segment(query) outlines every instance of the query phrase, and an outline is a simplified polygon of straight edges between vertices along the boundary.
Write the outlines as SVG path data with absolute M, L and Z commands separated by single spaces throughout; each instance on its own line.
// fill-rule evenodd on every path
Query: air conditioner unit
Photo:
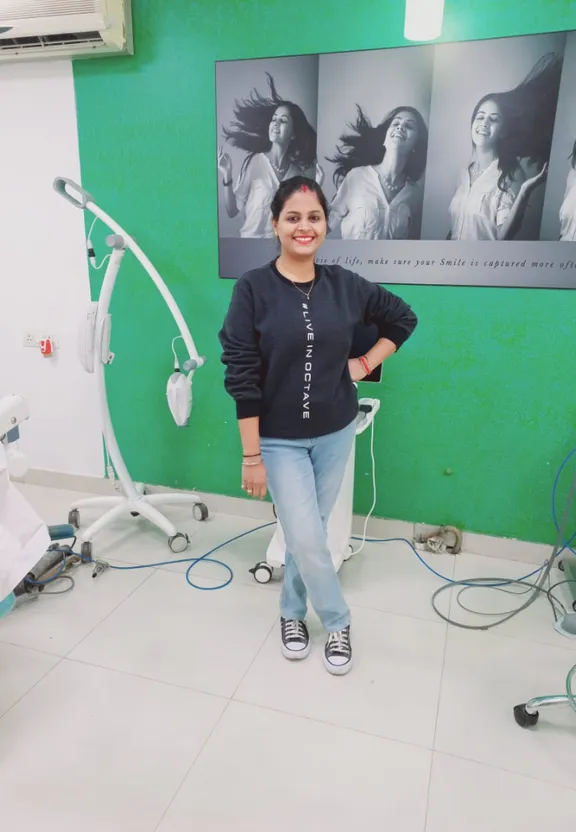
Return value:
M 133 54 L 133 45 L 131 13 L 131 0 L 0 0 L 0 61 L 17 61 L 55 57 L 84 57 L 125 54 Z

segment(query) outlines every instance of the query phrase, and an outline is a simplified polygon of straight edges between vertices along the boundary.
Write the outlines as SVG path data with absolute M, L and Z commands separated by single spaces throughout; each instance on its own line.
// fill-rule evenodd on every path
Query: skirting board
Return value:
M 552 545 L 528 542 L 515 539 L 496 537 L 464 531 L 462 552 L 540 565 L 552 553 Z M 88 495 L 106 495 L 115 493 L 114 484 L 108 479 L 35 469 L 30 471 L 22 481 L 27 484 L 55 488 Z M 208 506 L 210 512 L 250 518 L 265 522 L 274 519 L 271 503 L 198 492 L 198 498 Z M 439 527 L 391 519 L 371 518 L 368 523 L 367 537 L 380 539 L 401 538 L 412 541 L 434 531 Z M 353 522 L 353 533 L 359 535 L 363 533 L 365 517 L 355 516 Z M 176 491 L 178 490 L 157 486 L 146 486 L 149 493 Z

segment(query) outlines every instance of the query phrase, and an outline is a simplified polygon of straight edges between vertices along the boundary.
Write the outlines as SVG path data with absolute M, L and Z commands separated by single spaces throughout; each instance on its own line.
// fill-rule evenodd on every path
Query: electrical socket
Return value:
M 24 334 L 23 341 L 23 347 L 34 348 L 39 349 L 41 340 L 47 337 L 51 337 L 53 349 L 56 350 L 57 348 L 57 344 L 54 338 L 43 333 L 28 332 Z

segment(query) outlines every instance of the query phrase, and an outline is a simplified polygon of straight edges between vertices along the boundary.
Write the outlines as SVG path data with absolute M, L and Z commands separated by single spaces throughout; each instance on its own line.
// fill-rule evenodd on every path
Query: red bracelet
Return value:
M 361 356 L 360 355 L 359 360 L 366 374 L 366 375 L 370 375 L 372 371 L 371 365 L 366 356 Z

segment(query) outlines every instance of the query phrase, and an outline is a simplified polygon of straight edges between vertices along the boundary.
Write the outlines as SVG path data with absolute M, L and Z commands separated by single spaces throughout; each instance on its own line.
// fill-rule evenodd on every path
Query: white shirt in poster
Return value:
M 241 238 L 274 238 L 274 233 L 271 220 L 271 204 L 280 182 L 266 154 L 260 153 L 254 155 L 244 170 L 238 178 L 234 191 L 236 198 L 238 209 L 244 212 L 244 221 L 240 233 Z M 296 175 L 313 177 L 313 171 L 305 170 L 292 163 L 286 174 L 286 180 Z
M 400 192 L 389 203 L 384 192 L 377 172 L 370 166 L 352 168 L 341 184 L 330 206 L 331 219 L 341 223 L 341 238 L 358 240 L 397 239 L 408 239 L 413 216 L 421 200 L 421 189 L 418 183 L 407 182 Z
M 472 182 L 469 168 L 462 171 L 455 194 L 450 204 L 449 210 L 451 221 L 451 240 L 498 240 L 497 231 L 506 221 L 517 197 L 524 178 L 522 171 L 518 166 L 513 179 L 503 192 L 498 185 L 500 173 L 496 159 Z
M 572 169 L 569 173 L 567 179 L 567 184 L 563 202 L 560 211 L 560 241 L 576 242 L 576 170 Z

